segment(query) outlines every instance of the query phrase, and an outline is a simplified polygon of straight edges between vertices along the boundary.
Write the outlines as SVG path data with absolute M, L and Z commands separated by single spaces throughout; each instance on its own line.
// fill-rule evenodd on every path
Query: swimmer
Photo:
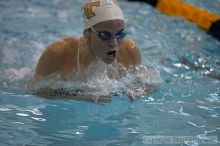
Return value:
M 90 2 L 86 3 L 83 10 L 84 26 L 84 31 L 83 36 L 79 38 L 73 37 L 68 37 L 58 41 L 48 46 L 41 56 L 39 61 L 37 65 L 36 72 L 35 76 L 42 76 L 44 77 L 56 73 L 67 75 L 76 73 L 79 68 L 81 72 L 84 71 L 94 62 L 100 60 L 107 64 L 110 64 L 116 61 L 122 65 L 127 68 L 141 64 L 141 57 L 139 49 L 137 45 L 130 39 L 126 38 L 126 31 L 123 13 L 116 0 L 91 0 Z
M 111 64 L 115 62 L 122 65 L 126 69 L 137 66 L 141 64 L 141 56 L 139 48 L 135 42 L 130 39 L 126 37 L 126 32 L 124 15 L 120 7 L 118 2 L 115 0 L 91 0 L 84 5 L 83 11 L 84 25 L 84 29 L 83 36 L 78 38 L 76 37 L 68 37 L 61 40 L 55 42 L 47 47 L 41 56 L 37 65 L 35 75 L 35 79 L 39 77 L 48 77 L 53 74 L 59 74 L 65 77 L 75 75 L 80 71 L 80 74 L 88 71 L 88 68 L 93 64 L 99 61 L 101 61 L 106 64 Z

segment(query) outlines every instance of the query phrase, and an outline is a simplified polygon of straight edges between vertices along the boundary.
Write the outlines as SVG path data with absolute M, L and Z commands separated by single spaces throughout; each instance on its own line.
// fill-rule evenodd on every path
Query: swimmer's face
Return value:
M 103 61 L 108 64 L 113 63 L 116 58 L 119 48 L 122 42 L 125 35 L 124 30 L 125 27 L 124 22 L 123 20 L 110 20 L 108 21 L 102 22 L 92 27 L 89 36 L 89 46 L 97 57 Z

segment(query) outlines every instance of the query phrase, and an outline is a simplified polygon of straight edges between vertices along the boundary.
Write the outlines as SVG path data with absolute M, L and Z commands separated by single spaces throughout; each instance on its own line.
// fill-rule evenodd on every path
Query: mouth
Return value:
M 111 58 L 115 58 L 116 56 L 116 50 L 111 50 L 113 51 L 108 51 L 107 54 L 107 56 Z

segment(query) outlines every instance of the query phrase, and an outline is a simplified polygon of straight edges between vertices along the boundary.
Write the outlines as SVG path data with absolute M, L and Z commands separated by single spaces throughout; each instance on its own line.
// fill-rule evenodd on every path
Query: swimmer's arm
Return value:
M 90 94 L 79 94 L 71 92 L 60 90 L 45 89 L 43 90 L 37 91 L 34 95 L 45 98 L 50 99 L 64 99 L 64 98 L 77 100 L 81 100 L 90 102 L 99 103 L 104 103 L 111 102 L 112 100 L 112 96 L 108 95 L 104 95 L 95 97 L 94 95 Z
M 34 92 L 33 94 L 37 96 L 49 99 L 65 99 L 63 98 L 78 100 L 82 100 L 90 102 L 99 103 L 103 103 L 111 102 L 112 100 L 112 95 L 108 95 L 94 96 L 94 94 L 88 93 L 82 93 L 84 94 L 78 93 L 77 89 L 75 92 L 70 91 L 66 91 L 62 89 L 55 90 L 51 89 L 45 89 L 45 88 Z M 145 89 L 144 87 L 144 91 L 141 95 L 139 90 L 138 92 L 136 89 L 130 88 L 127 90 L 127 94 L 128 98 L 132 101 L 134 101 L 138 99 L 143 96 L 145 96 L 155 91 L 155 86 L 150 85 L 146 85 Z

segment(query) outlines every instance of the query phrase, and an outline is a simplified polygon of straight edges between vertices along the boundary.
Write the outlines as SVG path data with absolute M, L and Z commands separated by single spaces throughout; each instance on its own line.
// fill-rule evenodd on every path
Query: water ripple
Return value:
M 0 108 L 0 112 L 4 112 L 11 111 L 13 109 L 7 108 Z
M 194 125 L 192 126 L 199 128 L 204 128 L 206 126 L 202 125 L 200 126 L 192 122 L 186 122 L 189 123 L 190 125 Z
M 215 111 L 213 109 L 206 106 L 197 106 L 200 108 L 208 111 L 213 111 L 211 112 Z
M 185 144 L 188 146 L 199 146 L 199 143 L 195 141 L 184 141 L 184 145 Z
M 29 115 L 28 114 L 20 113 L 16 113 L 16 115 L 24 117 L 28 117 Z
M 168 113 L 170 113 L 179 115 L 188 116 L 192 116 L 190 114 L 183 112 L 183 109 L 181 105 L 179 111 L 180 112 L 172 111 L 168 111 Z
M 219 114 L 214 114 L 210 115 L 211 117 L 218 118 L 219 116 Z
M 212 93 L 211 92 L 210 97 L 204 98 L 207 100 L 211 102 L 220 102 L 219 98 L 220 100 L 220 98 L 218 94 L 216 93 Z
M 220 144 L 220 141 L 218 141 L 218 137 L 216 136 L 207 136 L 207 134 L 215 132 L 217 130 L 212 130 L 208 131 L 204 131 L 204 133 L 202 134 L 197 135 L 197 137 L 201 140 L 203 140 L 213 144 Z
M 26 110 L 19 110 L 21 111 L 25 111 L 30 112 L 35 115 L 43 115 L 43 114 L 40 110 L 39 112 L 39 108 L 32 108 L 34 109 Z
M 47 120 L 43 118 L 42 118 L 30 117 L 33 119 L 38 121 L 45 122 Z

